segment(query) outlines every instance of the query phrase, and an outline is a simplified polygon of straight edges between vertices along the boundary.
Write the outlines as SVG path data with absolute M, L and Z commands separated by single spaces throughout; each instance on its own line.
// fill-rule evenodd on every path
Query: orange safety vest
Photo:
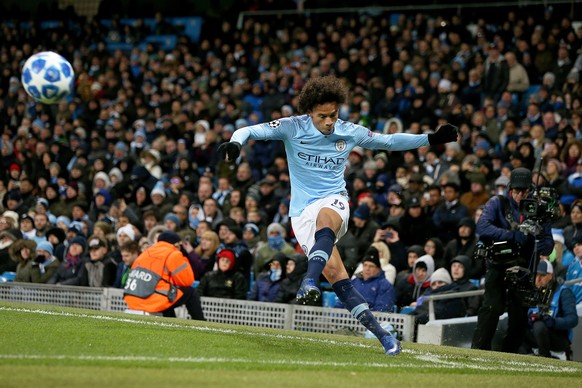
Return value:
M 191 286 L 194 281 L 194 273 L 188 260 L 177 247 L 161 240 L 140 254 L 131 267 L 131 271 L 126 284 L 126 292 L 131 285 L 143 280 L 140 274 L 146 272 L 155 274 L 161 278 L 155 286 L 155 290 L 149 296 L 140 297 L 133 295 L 125 294 L 124 298 L 129 308 L 135 310 L 139 310 L 153 313 L 164 311 L 173 305 L 184 293 L 176 287 L 182 287 Z M 135 279 L 132 279 L 132 274 L 136 274 Z M 172 295 L 173 290 L 178 293 Z

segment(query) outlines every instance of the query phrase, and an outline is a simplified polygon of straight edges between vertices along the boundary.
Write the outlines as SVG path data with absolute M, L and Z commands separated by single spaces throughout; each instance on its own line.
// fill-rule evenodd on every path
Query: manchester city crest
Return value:
M 341 152 L 345 150 L 347 145 L 345 140 L 341 139 L 336 141 L 335 146 L 336 150 Z

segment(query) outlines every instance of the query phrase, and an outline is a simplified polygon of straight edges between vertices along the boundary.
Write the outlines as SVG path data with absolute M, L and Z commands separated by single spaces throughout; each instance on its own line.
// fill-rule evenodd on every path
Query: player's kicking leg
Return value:
M 371 311 L 363 296 L 353 286 L 349 278 L 342 261 L 338 250 L 334 247 L 332 255 L 323 272 L 324 276 L 332 285 L 333 289 L 337 296 L 347 309 L 360 323 L 374 334 L 382 344 L 387 355 L 396 355 L 400 353 L 401 349 L 400 342 L 380 325 Z

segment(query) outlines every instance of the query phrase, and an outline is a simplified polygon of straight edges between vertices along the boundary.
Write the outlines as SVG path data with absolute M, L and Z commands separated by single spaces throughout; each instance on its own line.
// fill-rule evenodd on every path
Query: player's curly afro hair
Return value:
M 320 104 L 331 103 L 343 104 L 346 100 L 348 92 L 347 88 L 342 81 L 334 76 L 324 76 L 326 77 L 313 78 L 307 81 L 300 94 L 299 98 L 298 109 L 300 113 L 306 113 L 312 111 L 315 106 Z

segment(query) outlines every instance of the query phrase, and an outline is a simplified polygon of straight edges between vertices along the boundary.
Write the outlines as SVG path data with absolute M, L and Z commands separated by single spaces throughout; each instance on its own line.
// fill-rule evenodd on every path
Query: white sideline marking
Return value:
M 0 354 L 0 359 L 19 359 L 26 360 L 31 359 L 117 361 L 138 361 L 194 363 L 207 362 L 211 363 L 220 362 L 251 364 L 290 365 L 344 367 L 353 367 L 358 366 L 378 368 L 396 367 L 401 368 L 419 368 L 419 363 L 396 363 L 392 364 L 359 362 L 333 362 L 294 360 L 262 360 L 238 358 L 176 357 L 130 356 L 75 355 L 9 354 Z M 457 369 L 466 368 L 489 371 L 545 372 L 552 373 L 572 373 L 579 372 L 579 369 L 566 366 L 555 366 L 522 361 L 503 361 L 503 364 L 491 365 L 492 360 L 480 357 L 463 357 L 463 361 L 460 361 L 454 356 L 419 351 L 412 349 L 404 349 L 402 353 L 408 353 L 415 359 L 421 361 L 423 368 L 445 369 Z M 0 306 L 0 311 L 11 311 L 36 314 L 75 317 L 162 327 L 181 328 L 230 334 L 234 333 L 255 336 L 288 339 L 297 339 L 315 342 L 377 349 L 378 346 L 322 339 L 301 337 L 280 334 L 254 333 L 232 329 L 223 329 L 174 323 L 161 322 L 106 316 L 51 311 L 36 309 L 14 308 Z

